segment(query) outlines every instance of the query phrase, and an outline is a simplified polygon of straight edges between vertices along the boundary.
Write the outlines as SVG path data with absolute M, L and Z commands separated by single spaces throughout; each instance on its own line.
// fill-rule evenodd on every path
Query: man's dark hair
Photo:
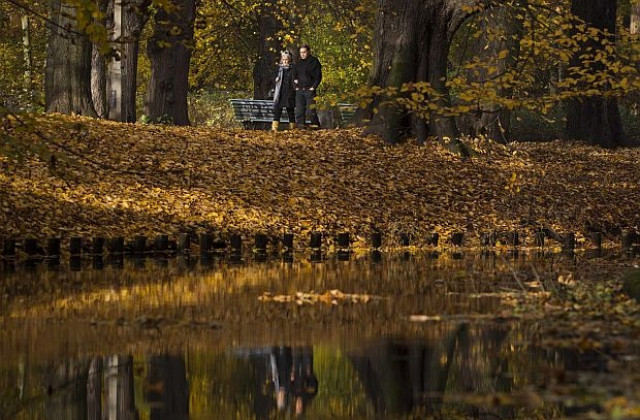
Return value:
M 309 45 L 307 44 L 302 44 L 304 45 L 300 46 L 300 49 L 304 48 L 309 52 L 311 52 L 311 49 Z

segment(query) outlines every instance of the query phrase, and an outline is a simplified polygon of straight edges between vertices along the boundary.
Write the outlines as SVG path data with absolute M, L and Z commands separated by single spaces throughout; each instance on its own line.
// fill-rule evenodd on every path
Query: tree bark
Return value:
M 378 0 L 378 8 L 379 12 L 376 27 L 374 65 L 369 84 L 375 86 L 400 88 L 404 84 L 414 82 L 429 82 L 431 86 L 439 92 L 439 98 L 431 98 L 443 107 L 451 104 L 446 83 L 448 55 L 453 35 L 459 26 L 468 15 L 462 9 L 468 3 L 463 0 Z M 444 139 L 456 139 L 459 135 L 454 119 L 448 116 L 435 115 L 427 122 L 397 106 L 383 104 L 380 98 L 374 98 L 372 106 L 358 117 L 362 119 L 369 119 L 369 131 L 380 135 L 387 143 L 396 143 L 409 136 L 416 135 L 421 143 L 429 135 Z M 378 113 L 372 113 L 377 107 Z
M 25 91 L 28 95 L 29 103 L 28 108 L 32 109 L 34 101 L 33 79 L 32 70 L 32 54 L 30 28 L 30 20 L 28 15 L 22 15 L 21 20 L 23 35 L 23 52 L 25 64 L 24 80 L 25 86 Z
M 629 30 L 632 35 L 637 35 L 640 31 L 640 0 L 632 0 L 630 8 L 630 21 Z
M 283 25 L 274 14 L 276 5 L 274 0 L 270 0 L 263 5 L 261 9 L 255 11 L 255 17 L 257 22 L 258 34 L 256 39 L 257 55 L 257 59 L 254 65 L 253 73 L 254 89 L 254 99 L 268 99 L 270 90 L 274 87 L 274 77 L 276 66 L 279 61 L 279 50 L 281 46 L 277 39 L 276 35 L 278 31 L 283 29 Z
M 189 390 L 188 383 L 186 379 L 186 368 L 183 356 L 151 356 L 149 363 L 147 385 L 146 400 L 152 404 L 150 415 L 150 420 L 187 420 L 189 417 Z
M 570 139 L 582 140 L 592 144 L 607 148 L 629 145 L 624 133 L 616 99 L 597 96 L 590 96 L 571 100 L 567 103 L 567 122 L 565 136 Z M 615 44 L 616 19 L 617 5 L 615 0 L 572 0 L 571 12 L 591 26 L 603 30 L 607 30 L 611 35 L 611 41 Z M 584 64 L 580 56 L 585 55 L 593 56 L 600 50 L 604 50 L 602 44 L 593 39 L 580 43 L 580 50 L 573 55 L 570 63 L 571 67 L 583 68 Z M 603 71 L 603 65 L 594 64 L 590 68 L 595 72 Z M 575 73 L 573 77 L 580 78 Z M 581 88 L 586 88 L 584 83 Z
M 152 121 L 166 121 L 178 125 L 189 125 L 187 102 L 189 66 L 192 51 L 195 13 L 195 0 L 172 0 L 171 4 L 175 7 L 169 12 L 161 8 L 155 15 L 155 29 L 153 37 L 149 42 L 147 51 L 151 64 L 151 77 L 149 89 L 148 110 L 148 115 Z
M 74 113 L 94 117 L 98 117 L 92 101 L 91 88 L 91 65 L 92 45 L 86 35 L 78 33 L 76 18 L 76 7 L 62 0 L 50 0 L 50 18 L 53 24 L 49 24 L 50 36 L 47 53 L 45 83 L 45 108 L 47 112 L 56 112 L 67 114 Z
M 150 0 L 129 0 L 123 2 L 124 15 L 123 32 L 123 41 L 121 53 L 122 89 L 122 110 L 121 121 L 126 122 L 133 122 L 137 121 L 136 108 L 137 74 L 140 36 L 145 25 L 149 18 L 149 12 Z
M 87 420 L 102 420 L 102 388 L 103 366 L 103 360 L 101 356 L 95 356 L 91 361 L 89 369 L 87 384 Z
M 92 48 L 91 84 L 92 98 L 97 115 L 101 118 L 107 118 L 108 114 L 107 87 L 107 64 L 104 56 L 101 52 L 98 46 L 94 44 Z M 104 16 L 108 16 L 109 10 L 113 10 L 113 4 L 114 0 L 96 0 L 100 11 Z M 106 19 L 102 18 L 96 24 L 106 25 Z
M 107 358 L 105 385 L 105 418 L 109 419 L 124 420 L 137 420 L 139 415 L 135 406 L 133 364 L 133 356 L 111 356 Z

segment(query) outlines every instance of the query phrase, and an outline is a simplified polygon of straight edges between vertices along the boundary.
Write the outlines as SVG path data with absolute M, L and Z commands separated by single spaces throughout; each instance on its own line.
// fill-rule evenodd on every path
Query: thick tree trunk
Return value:
M 151 62 L 151 77 L 149 89 L 148 114 L 152 121 L 167 121 L 179 125 L 189 125 L 187 104 L 188 82 L 189 67 L 193 43 L 195 8 L 195 0 L 172 0 L 173 9 L 169 12 L 161 9 L 155 14 L 155 32 L 148 44 L 148 55 Z
M 74 113 L 93 117 L 97 117 L 92 100 L 91 89 L 91 63 L 92 45 L 87 37 L 77 33 L 76 8 L 63 0 L 50 0 L 51 21 L 57 25 L 49 24 L 50 36 L 47 54 L 45 84 L 45 108 L 47 112 L 59 112 L 65 114 Z
M 449 105 L 450 101 L 446 84 L 448 54 L 453 35 L 466 16 L 462 7 L 467 3 L 463 0 L 378 0 L 378 16 L 376 27 L 374 66 L 370 82 L 370 86 L 393 87 L 399 88 L 404 84 L 414 82 L 428 82 L 441 94 L 436 98 L 430 98 L 444 107 Z M 383 98 L 375 98 L 372 106 L 361 115 L 360 119 L 370 120 L 369 131 L 381 135 L 387 143 L 394 143 L 415 134 L 422 143 L 428 135 L 443 139 L 447 138 L 456 139 L 459 135 L 453 117 L 432 115 L 428 123 L 396 105 L 383 104 Z M 378 113 L 372 113 L 377 107 Z
M 277 32 L 283 29 L 282 23 L 274 16 L 276 4 L 274 0 L 271 0 L 263 5 L 261 9 L 257 10 L 255 16 L 257 23 L 258 32 L 257 43 L 257 60 L 254 66 L 253 72 L 254 90 L 254 99 L 267 99 L 270 91 L 274 86 L 274 76 L 277 64 L 280 57 L 278 52 L 282 47 L 277 38 Z
M 606 98 L 594 96 L 572 99 L 567 105 L 567 114 L 566 137 L 570 139 L 584 140 L 591 144 L 609 148 L 628 145 L 623 130 L 616 98 Z M 572 0 L 571 12 L 589 25 L 602 30 L 607 30 L 613 38 L 616 28 L 616 17 L 617 7 L 616 0 Z M 592 56 L 604 48 L 601 43 L 591 39 L 580 44 L 580 50 L 573 55 L 571 62 L 571 67 L 584 68 L 583 60 L 579 57 L 586 54 Z M 590 67 L 595 72 L 604 70 L 602 66 L 595 64 Z
M 107 64 L 105 58 L 96 44 L 92 45 L 92 58 L 91 81 L 92 100 L 97 114 L 100 118 L 107 118 L 108 114 L 107 89 Z M 106 17 L 110 9 L 112 10 L 114 0 L 96 0 L 99 9 Z M 106 25 L 106 19 L 102 18 L 96 23 L 102 25 Z
M 466 53 L 466 57 L 459 57 L 458 61 L 463 62 L 471 57 L 476 58 L 481 62 L 493 64 L 494 73 L 474 69 L 467 72 L 466 76 L 468 80 L 481 83 L 488 81 L 497 74 L 503 74 L 515 66 L 522 32 L 520 21 L 513 16 L 511 7 L 494 7 L 477 16 L 480 20 L 475 22 L 471 29 L 483 35 L 464 41 L 469 43 L 467 48 L 461 49 Z M 475 136 L 483 135 L 492 140 L 502 143 L 508 142 L 511 112 L 494 102 L 481 101 L 477 110 L 472 116 L 466 115 L 458 120 L 462 133 Z M 497 28 L 501 30 L 502 36 L 487 36 L 490 28 Z M 500 89 L 500 96 L 507 97 L 513 95 L 511 90 Z M 509 52 L 503 60 L 498 58 L 503 50 Z
M 82 360 L 70 360 L 48 370 L 45 380 L 45 387 L 47 391 L 48 397 L 45 402 L 46 419 L 57 420 L 81 420 L 86 418 L 88 412 L 87 405 L 87 384 L 89 368 L 89 362 Z
M 189 390 L 188 383 L 186 379 L 186 369 L 183 357 L 171 356 L 154 356 L 150 358 L 148 373 L 146 400 L 152 404 L 150 416 L 150 420 L 187 420 L 189 417 Z

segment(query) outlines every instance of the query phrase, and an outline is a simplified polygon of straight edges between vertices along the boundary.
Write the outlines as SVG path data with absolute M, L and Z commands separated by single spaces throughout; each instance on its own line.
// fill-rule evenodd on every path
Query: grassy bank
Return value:
M 411 143 L 389 147 L 357 130 L 289 131 L 276 133 L 120 124 L 83 118 L 52 115 L 35 118 L 32 130 L 9 129 L 12 136 L 26 139 L 40 150 L 40 155 L 19 160 L 2 157 L 0 172 L 0 235 L 5 237 L 106 236 L 210 231 L 250 235 L 258 231 L 276 235 L 292 230 L 301 241 L 313 229 L 330 235 L 349 230 L 363 246 L 374 228 L 383 231 L 386 245 L 394 245 L 400 232 L 411 233 L 414 243 L 423 244 L 434 230 L 446 238 L 454 231 L 463 231 L 472 245 L 483 230 L 518 231 L 531 243 L 533 231 L 545 225 L 559 232 L 577 232 L 579 241 L 587 231 L 600 230 L 611 240 L 624 228 L 640 228 L 640 150 L 609 151 L 583 145 L 556 142 L 516 144 L 506 147 L 480 141 L 469 141 L 479 156 L 466 160 L 451 154 L 435 142 L 422 147 Z

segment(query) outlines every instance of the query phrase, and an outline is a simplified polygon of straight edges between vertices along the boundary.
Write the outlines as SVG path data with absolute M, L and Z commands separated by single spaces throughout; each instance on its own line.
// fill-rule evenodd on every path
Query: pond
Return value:
M 637 261 L 637 256 L 609 254 L 556 255 L 511 252 L 471 254 L 406 253 L 400 254 L 254 256 L 198 258 L 98 258 L 66 261 L 3 262 L 0 273 L 0 419 L 143 419 L 362 418 L 395 419 L 406 418 L 609 418 L 616 415 L 610 404 L 640 400 L 637 338 L 622 349 L 562 341 L 573 334 L 570 329 L 553 329 L 540 304 L 552 284 L 558 289 L 571 278 L 599 278 Z

